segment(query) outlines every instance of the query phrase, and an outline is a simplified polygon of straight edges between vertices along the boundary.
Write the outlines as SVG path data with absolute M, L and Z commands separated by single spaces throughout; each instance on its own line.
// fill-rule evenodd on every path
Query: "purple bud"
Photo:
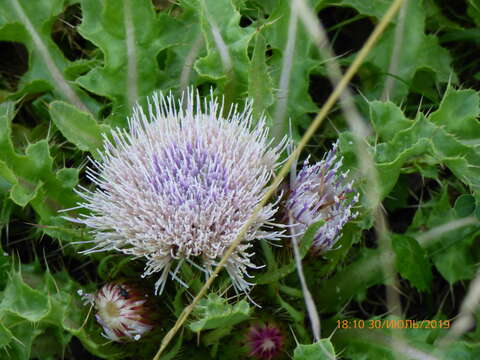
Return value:
M 249 351 L 249 355 L 257 359 L 268 360 L 273 359 L 280 354 L 283 348 L 284 338 L 280 330 L 274 325 L 267 323 L 259 325 L 255 325 L 251 327 L 247 335 L 247 344 Z
M 305 161 L 302 168 L 290 186 L 290 192 L 285 207 L 292 221 L 296 225 L 294 229 L 297 234 L 301 234 L 311 225 L 321 220 L 326 222 L 315 235 L 312 246 L 314 252 L 321 252 L 331 249 L 338 240 L 341 230 L 346 223 L 358 215 L 351 210 L 358 201 L 360 196 L 352 188 L 353 183 L 347 181 L 347 172 L 340 171 L 343 159 L 337 152 L 338 141 L 332 149 L 320 162 L 310 165 L 308 160 Z

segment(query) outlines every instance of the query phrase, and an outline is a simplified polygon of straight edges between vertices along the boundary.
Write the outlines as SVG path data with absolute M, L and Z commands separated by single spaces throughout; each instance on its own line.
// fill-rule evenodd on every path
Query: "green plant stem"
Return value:
M 279 290 L 288 295 L 292 297 L 299 298 L 303 298 L 303 292 L 299 289 L 295 288 L 285 285 L 279 285 L 278 288 Z
M 263 240 L 262 242 L 261 240 L 261 245 L 265 258 L 267 265 L 268 272 L 273 272 L 277 270 L 278 268 L 277 262 L 275 260 L 271 246 L 269 245 L 267 241 Z

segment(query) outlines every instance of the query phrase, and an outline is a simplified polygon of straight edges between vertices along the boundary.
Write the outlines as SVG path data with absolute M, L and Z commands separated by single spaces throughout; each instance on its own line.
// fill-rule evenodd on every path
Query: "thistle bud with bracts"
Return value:
M 301 235 L 311 225 L 323 219 L 324 224 L 315 234 L 312 245 L 313 252 L 320 253 L 331 249 L 339 239 L 342 229 L 347 222 L 355 218 L 359 214 L 353 210 L 359 199 L 359 195 L 353 188 L 353 181 L 348 180 L 348 171 L 341 171 L 343 159 L 338 153 L 338 141 L 320 162 L 311 164 L 307 158 L 297 175 L 292 168 L 292 176 L 285 207 L 292 226 L 292 232 L 296 235 Z
M 138 341 L 144 335 L 151 331 L 154 327 L 155 321 L 153 317 L 153 305 L 147 295 L 137 287 L 125 282 L 114 282 L 106 284 L 93 294 L 84 294 L 80 291 L 79 293 L 86 303 L 90 303 L 94 307 L 96 320 L 103 327 L 103 336 L 115 342 Z

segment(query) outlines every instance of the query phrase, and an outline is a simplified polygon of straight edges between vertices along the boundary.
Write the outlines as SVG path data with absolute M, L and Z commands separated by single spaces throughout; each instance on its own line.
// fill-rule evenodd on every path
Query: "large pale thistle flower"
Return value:
M 344 158 L 337 153 L 338 141 L 322 160 L 310 166 L 308 158 L 297 175 L 292 176 L 289 195 L 285 207 L 292 221 L 296 226 L 292 227 L 297 234 L 303 233 L 307 227 L 321 220 L 325 221 L 324 225 L 318 230 L 313 239 L 312 248 L 317 253 L 331 249 L 338 240 L 343 226 L 358 215 L 352 208 L 359 201 L 359 194 L 353 190 L 353 181 L 348 182 L 348 171 L 344 172 L 340 170 Z
M 105 140 L 101 161 L 93 161 L 93 167 L 87 170 L 87 177 L 98 186 L 93 192 L 82 187 L 79 193 L 85 201 L 78 205 L 90 211 L 73 220 L 88 226 L 95 246 L 84 253 L 112 250 L 147 259 L 144 276 L 162 272 L 155 289 L 161 292 L 169 273 L 178 280 L 177 268 L 173 269 L 171 264 L 178 261 L 178 267 L 183 260 L 199 266 L 208 274 L 234 240 L 264 194 L 276 167 L 284 143 L 272 148 L 264 118 L 254 126 L 249 102 L 243 112 L 238 112 L 236 106 L 231 108 L 227 116 L 223 117 L 223 106 L 215 99 L 201 102 L 198 94 L 188 91 L 178 103 L 171 96 L 165 97 L 159 92 L 150 99 L 147 113 L 139 106 L 135 107 L 127 130 L 116 129 L 112 133 L 112 140 Z M 257 239 L 276 240 L 281 233 L 272 227 L 271 219 L 276 211 L 275 204 L 268 204 L 261 209 L 243 240 L 225 265 L 236 289 L 244 291 L 249 288 L 247 269 L 256 267 L 249 259 L 253 255 L 251 242 Z

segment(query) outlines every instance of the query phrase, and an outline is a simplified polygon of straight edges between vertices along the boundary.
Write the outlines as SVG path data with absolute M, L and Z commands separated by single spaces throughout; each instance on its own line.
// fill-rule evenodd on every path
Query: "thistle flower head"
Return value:
M 272 359 L 279 355 L 283 347 L 283 336 L 280 330 L 274 325 L 266 323 L 265 324 L 252 326 L 247 335 L 247 345 L 249 349 L 249 355 L 257 359 L 268 360 Z
M 358 201 L 360 195 L 352 190 L 353 182 L 347 182 L 348 171 L 344 172 L 340 171 L 344 158 L 337 154 L 338 141 L 321 161 L 310 166 L 308 158 L 296 177 L 292 181 L 288 198 L 286 202 L 286 209 L 296 226 L 296 233 L 304 232 L 308 226 L 322 220 L 326 222 L 315 235 L 312 246 L 314 252 L 321 252 L 331 249 L 338 239 L 342 228 L 348 221 L 356 217 L 357 213 L 352 212 L 352 208 Z
M 148 298 L 137 289 L 125 283 L 108 283 L 101 288 L 97 293 L 93 295 L 87 294 L 82 296 L 89 302 L 94 305 L 96 312 L 95 316 L 97 321 L 103 328 L 105 337 L 116 342 L 139 340 L 141 336 L 153 329 L 153 324 L 149 316 Z
M 178 267 L 172 270 L 172 263 L 186 261 L 198 265 L 208 274 L 233 241 L 266 191 L 266 187 L 276 167 L 279 154 L 284 148 L 283 144 L 272 148 L 263 118 L 253 127 L 250 103 L 242 113 L 232 107 L 228 115 L 223 117 L 223 106 L 215 100 L 201 102 L 198 95 L 188 92 L 177 105 L 173 98 L 157 94 L 151 98 L 146 114 L 138 105 L 129 121 L 129 130 L 113 130 L 111 140 L 105 140 L 101 162 L 93 161 L 93 167 L 87 170 L 87 177 L 98 186 L 93 192 L 82 187 L 80 194 L 85 201 L 79 205 L 90 212 L 72 220 L 84 224 L 90 229 L 95 246 L 85 252 L 113 250 L 147 259 L 144 276 L 162 272 L 155 288 L 161 292 L 168 274 L 180 281 L 177 275 Z M 261 209 L 243 240 L 226 264 L 226 268 L 237 290 L 247 290 L 250 284 L 245 278 L 248 269 L 256 266 L 250 261 L 252 241 L 259 238 L 275 240 L 281 233 L 272 229 L 270 220 L 276 211 L 275 204 L 268 204 Z

